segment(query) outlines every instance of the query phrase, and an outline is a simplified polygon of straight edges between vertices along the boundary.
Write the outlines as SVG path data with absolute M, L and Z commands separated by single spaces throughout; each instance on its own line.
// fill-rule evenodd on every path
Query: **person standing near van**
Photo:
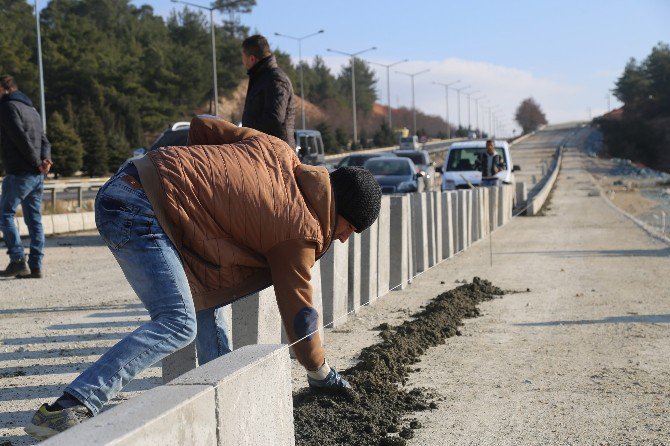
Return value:
M 475 167 L 481 172 L 482 176 L 481 186 L 499 186 L 499 179 L 496 174 L 506 169 L 505 161 L 503 160 L 502 156 L 496 153 L 494 141 L 492 140 L 486 140 L 486 151 L 482 152 L 477 159 Z
M 242 119 L 242 125 L 282 139 L 292 148 L 296 146 L 294 134 L 295 120 L 295 112 L 293 104 L 293 88 L 290 80 L 283 70 L 278 66 L 275 58 L 270 49 L 267 39 L 261 35 L 253 35 L 244 40 L 242 44 L 242 63 L 248 71 L 249 81 Z

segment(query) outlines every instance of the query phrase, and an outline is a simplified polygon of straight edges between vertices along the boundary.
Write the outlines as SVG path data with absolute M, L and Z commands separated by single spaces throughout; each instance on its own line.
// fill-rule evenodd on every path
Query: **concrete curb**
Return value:
M 527 207 L 526 216 L 533 216 L 540 212 L 554 184 L 559 173 L 562 162 L 562 157 L 563 151 L 562 147 L 557 148 L 555 161 L 554 161 L 551 173 L 547 178 L 545 183 L 542 187 L 530 200 L 530 202 Z

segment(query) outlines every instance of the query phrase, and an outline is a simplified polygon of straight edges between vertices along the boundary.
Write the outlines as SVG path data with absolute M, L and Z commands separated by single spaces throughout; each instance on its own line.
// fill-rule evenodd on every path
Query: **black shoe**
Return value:
M 24 277 L 32 274 L 24 258 L 16 261 L 11 261 L 7 267 L 4 271 L 0 271 L 0 277 Z
M 30 272 L 28 275 L 24 275 L 16 276 L 17 278 L 22 279 L 38 279 L 43 277 L 42 270 L 39 268 L 30 268 Z

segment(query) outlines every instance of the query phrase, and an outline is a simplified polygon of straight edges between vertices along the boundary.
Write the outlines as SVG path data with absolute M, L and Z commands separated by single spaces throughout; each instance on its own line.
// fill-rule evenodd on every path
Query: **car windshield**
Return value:
M 365 168 L 369 170 L 374 175 L 391 176 L 389 175 L 398 176 L 405 176 L 413 174 L 409 163 L 405 161 L 390 159 L 380 158 L 378 159 L 370 159 L 365 164 Z
M 170 130 L 163 133 L 151 146 L 150 151 L 156 150 L 161 147 L 174 146 L 183 146 L 187 145 L 187 143 L 189 128 L 184 128 L 186 129 Z
M 471 171 L 475 170 L 475 163 L 480 153 L 484 152 L 485 148 L 453 148 L 449 151 L 449 155 L 447 165 L 447 171 Z M 496 154 L 500 155 L 506 163 L 505 155 L 502 147 L 496 147 Z
M 396 152 L 396 156 L 403 157 L 411 159 L 415 165 L 426 165 L 425 159 L 423 153 L 418 152 L 414 153 L 404 153 Z

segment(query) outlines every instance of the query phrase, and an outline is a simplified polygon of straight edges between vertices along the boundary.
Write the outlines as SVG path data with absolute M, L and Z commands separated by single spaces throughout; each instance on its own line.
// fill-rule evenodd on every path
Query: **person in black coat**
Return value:
M 475 168 L 481 172 L 482 176 L 481 186 L 499 186 L 499 181 L 497 174 L 506 169 L 506 165 L 501 155 L 496 153 L 495 146 L 493 140 L 486 140 L 486 151 L 480 153 L 475 163 Z
M 42 262 L 44 246 L 44 233 L 41 221 L 41 205 L 45 176 L 51 167 L 51 148 L 43 129 L 40 116 L 29 98 L 19 90 L 12 76 L 4 75 L 0 77 L 0 149 L 6 174 L 3 180 L 0 198 L 0 226 L 11 262 L 4 271 L 0 271 L 0 277 L 35 278 L 42 278 Z M 14 220 L 18 204 L 21 204 L 31 240 L 28 262 L 26 263 L 24 249 Z
M 293 98 L 293 88 L 290 80 L 283 70 L 278 67 L 276 60 L 270 49 L 266 38 L 260 35 L 254 35 L 244 40 L 242 44 L 242 59 L 244 66 L 248 69 L 249 82 L 242 119 L 242 125 L 278 137 L 294 148 L 296 144 L 294 135 L 295 117 Z

